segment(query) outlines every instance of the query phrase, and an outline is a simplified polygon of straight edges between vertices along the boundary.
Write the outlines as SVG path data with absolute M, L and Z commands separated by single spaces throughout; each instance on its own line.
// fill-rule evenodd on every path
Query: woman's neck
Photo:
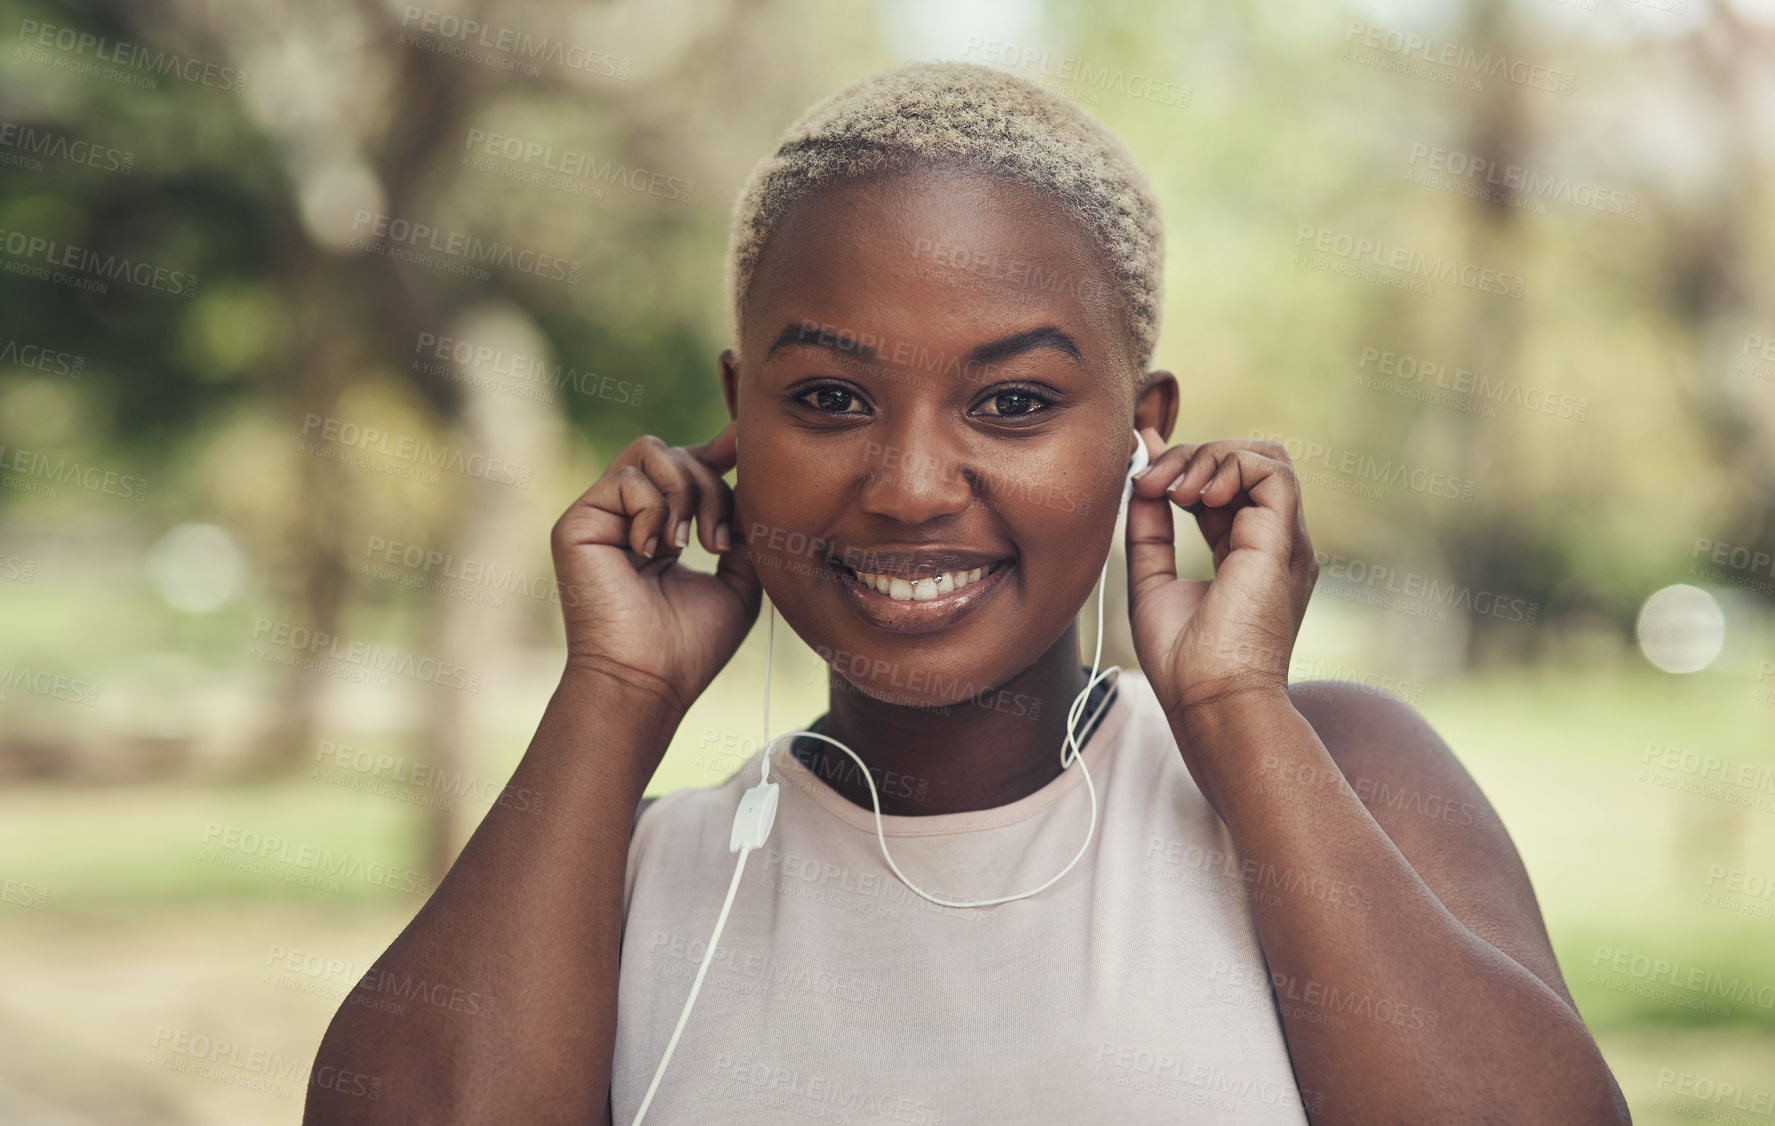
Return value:
M 1078 629 L 1075 622 L 1041 658 L 1003 684 L 975 699 L 940 708 L 909 707 L 876 700 L 832 674 L 828 712 L 818 730 L 852 749 L 868 766 L 885 815 L 929 815 L 997 808 L 1035 792 L 1059 775 L 1068 710 L 1089 679 L 1078 660 Z M 797 757 L 843 797 L 865 809 L 872 809 L 870 790 L 853 758 L 822 740 L 797 740 Z

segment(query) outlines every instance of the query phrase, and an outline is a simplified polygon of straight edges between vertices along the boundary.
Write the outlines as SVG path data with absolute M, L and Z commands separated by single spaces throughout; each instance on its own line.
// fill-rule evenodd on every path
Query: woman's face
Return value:
M 794 631 L 861 691 L 892 703 L 929 706 L 956 703 L 1010 680 L 1053 646 L 1089 596 L 1106 556 L 1133 441 L 1134 403 L 1140 383 L 1109 272 L 1080 223 L 1036 191 L 974 172 L 924 169 L 829 186 L 802 201 L 777 227 L 758 266 L 743 312 L 740 356 L 723 355 L 723 384 L 737 424 L 736 517 L 765 590 Z

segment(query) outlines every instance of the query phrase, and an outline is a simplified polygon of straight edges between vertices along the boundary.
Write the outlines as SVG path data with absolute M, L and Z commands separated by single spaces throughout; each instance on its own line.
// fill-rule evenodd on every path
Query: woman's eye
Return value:
M 997 393 L 986 401 L 996 408 L 987 413 L 1001 417 L 1018 417 L 1041 412 L 1051 405 L 1050 400 L 1031 391 L 1019 389 L 1012 389 Z
M 797 397 L 797 401 L 805 404 L 822 413 L 835 414 L 850 414 L 865 413 L 848 409 L 852 405 L 861 405 L 861 399 L 853 392 L 845 388 L 833 386 L 815 388 Z
M 795 396 L 795 401 L 820 413 L 829 415 L 866 417 L 871 413 L 866 401 L 856 392 L 838 384 L 811 388 Z M 990 417 L 1012 418 L 1028 416 L 1052 409 L 1054 401 L 1031 389 L 1009 388 L 990 395 L 976 411 Z

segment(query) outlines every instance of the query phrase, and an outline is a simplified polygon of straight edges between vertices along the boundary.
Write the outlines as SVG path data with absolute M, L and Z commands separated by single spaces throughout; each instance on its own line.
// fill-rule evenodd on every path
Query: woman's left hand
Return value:
M 1319 570 L 1306 530 L 1298 481 L 1286 451 L 1279 443 L 1229 439 L 1165 448 L 1155 429 L 1141 430 L 1153 463 L 1135 482 L 1126 520 L 1130 615 L 1139 664 L 1175 726 L 1197 708 L 1256 691 L 1286 700 L 1290 655 Z M 1215 574 L 1210 582 L 1177 578 L 1172 503 L 1192 514 L 1213 555 Z

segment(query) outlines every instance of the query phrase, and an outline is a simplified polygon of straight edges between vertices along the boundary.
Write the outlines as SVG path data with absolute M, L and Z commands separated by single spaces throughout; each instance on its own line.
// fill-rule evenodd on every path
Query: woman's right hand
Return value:
M 733 492 L 720 477 L 736 464 L 735 427 L 731 422 L 714 440 L 698 445 L 670 447 L 653 435 L 641 435 L 610 463 L 601 477 L 557 521 L 552 532 L 552 550 L 566 628 L 568 668 L 594 672 L 659 703 L 676 722 L 732 657 L 755 619 L 761 604 L 761 589 L 746 546 L 734 529 Z M 687 542 L 693 515 L 699 543 L 719 559 L 715 573 L 693 570 L 676 559 Z

